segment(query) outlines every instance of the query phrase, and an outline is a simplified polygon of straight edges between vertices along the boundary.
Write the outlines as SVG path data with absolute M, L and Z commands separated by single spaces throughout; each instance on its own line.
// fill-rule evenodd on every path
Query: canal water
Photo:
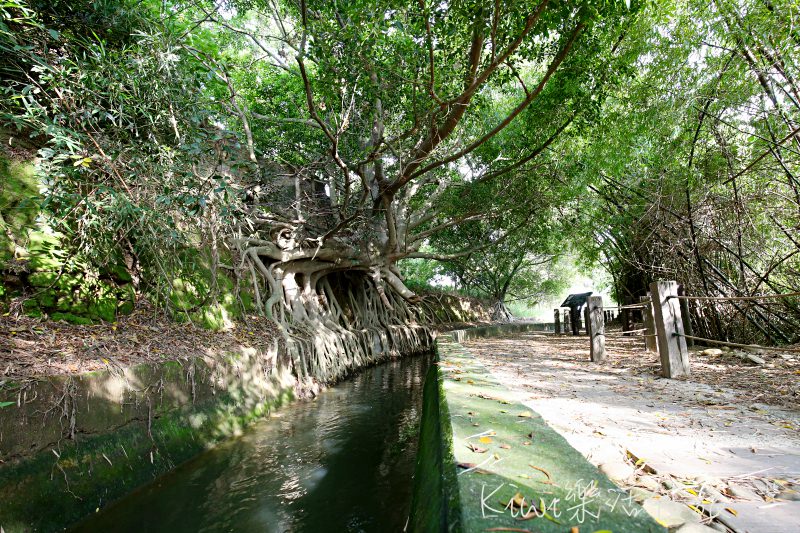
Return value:
M 367 369 L 350 379 L 324 392 L 314 402 L 300 402 L 278 410 L 270 417 L 251 426 L 243 436 L 230 440 L 199 456 L 80 523 L 72 532 L 166 532 L 170 533 L 227 532 L 402 532 L 406 523 L 410 508 L 424 376 L 431 359 L 427 356 L 408 357 Z

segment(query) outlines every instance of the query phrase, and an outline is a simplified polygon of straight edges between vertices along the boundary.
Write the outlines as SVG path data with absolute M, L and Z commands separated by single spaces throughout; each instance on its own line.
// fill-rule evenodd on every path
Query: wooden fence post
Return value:
M 644 304 L 643 313 L 643 319 L 645 331 L 645 345 L 648 352 L 657 353 L 657 344 L 656 331 L 653 313 L 653 304 L 650 292 L 648 295 L 639 299 Z
M 604 314 L 602 296 L 589 296 L 586 306 L 586 324 L 587 330 L 590 340 L 590 357 L 592 362 L 602 362 L 606 360 L 604 325 Z
M 684 334 L 680 305 L 677 295 L 678 284 L 674 281 L 660 281 L 651 283 L 650 290 L 653 300 L 653 312 L 657 334 L 659 354 L 662 368 L 661 373 L 663 377 L 672 378 L 690 375 L 688 351 Z
M 619 310 L 622 315 L 622 330 L 624 336 L 629 336 L 632 334 L 628 333 L 632 329 L 630 309 L 625 308 Z M 624 297 L 622 303 L 622 307 L 633 304 L 631 297 Z
M 561 314 L 559 309 L 554 309 L 554 333 L 557 335 L 561 333 L 561 322 L 560 318 Z

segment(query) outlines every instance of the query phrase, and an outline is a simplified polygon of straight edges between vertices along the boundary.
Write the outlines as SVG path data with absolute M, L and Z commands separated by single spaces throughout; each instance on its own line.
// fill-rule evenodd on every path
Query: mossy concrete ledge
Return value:
M 500 385 L 483 365 L 448 333 L 437 338 L 438 361 L 429 372 L 425 386 L 419 450 L 410 524 L 414 532 L 473 532 L 522 530 L 566 533 L 576 526 L 580 532 L 646 533 L 665 532 L 631 497 L 602 474 L 537 414 L 517 401 L 517 394 Z
M 522 333 L 534 331 L 552 331 L 553 327 L 553 323 L 523 322 L 509 322 L 511 323 L 497 324 L 450 331 L 448 333 L 455 342 L 464 342 L 471 339 L 495 336 L 503 334 L 516 333 Z
M 275 370 L 277 353 L 244 349 L 239 353 L 229 353 L 177 362 L 173 361 L 64 377 L 53 377 L 26 384 L 2 384 L 0 390 L 0 452 L 0 528 L 7 533 L 61 530 L 220 441 L 239 433 L 245 425 L 276 407 L 293 399 L 296 380 L 287 372 Z

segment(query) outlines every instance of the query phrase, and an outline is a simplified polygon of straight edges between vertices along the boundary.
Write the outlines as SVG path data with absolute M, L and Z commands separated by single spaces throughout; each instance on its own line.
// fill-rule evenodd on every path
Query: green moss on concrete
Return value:
M 49 315 L 53 320 L 62 321 L 77 325 L 90 325 L 93 323 L 91 319 L 70 313 L 66 312 L 56 312 Z
M 6 532 L 56 531 L 71 524 L 169 470 L 222 440 L 236 434 L 247 425 L 270 411 L 294 399 L 292 389 L 281 389 L 273 398 L 241 401 L 241 395 L 222 390 L 209 401 L 188 409 L 177 409 L 163 405 L 153 411 L 148 430 L 148 419 L 137 419 L 111 433 L 93 436 L 79 435 L 75 441 L 65 440 L 51 450 L 43 451 L 31 459 L 2 466 L 3 482 L 0 487 L 0 523 Z M 164 380 L 169 381 L 170 372 L 166 372 Z M 99 413 L 104 410 L 104 406 L 96 406 Z
M 14 161 L 0 154 L 0 231 L 0 261 L 5 261 L 13 258 L 17 247 L 24 243 L 27 231 L 35 226 L 35 221 L 39 211 L 39 185 L 35 175 L 35 169 L 32 162 Z M 13 240 L 9 239 L 9 234 L 13 236 Z
M 0 153 L 0 268 L 12 262 L 16 281 L 2 285 L 0 289 L 0 299 L 32 295 L 32 301 L 26 302 L 25 309 L 28 314 L 36 317 L 49 315 L 53 318 L 81 324 L 92 323 L 100 320 L 114 321 L 118 313 L 132 311 L 134 298 L 130 287 L 131 278 L 122 265 L 112 263 L 99 272 L 75 260 L 64 247 L 61 236 L 51 231 L 44 222 L 40 208 L 40 181 L 35 172 L 35 164 L 31 161 L 15 161 Z
M 175 319 L 181 322 L 191 322 L 212 330 L 220 330 L 230 326 L 233 320 L 241 317 L 244 312 L 253 311 L 252 297 L 246 292 L 242 292 L 237 299 L 235 292 L 235 286 L 233 280 L 223 273 L 218 273 L 215 285 L 216 292 L 213 298 L 206 297 L 209 290 L 212 273 L 207 267 L 195 265 L 196 270 L 193 276 L 174 280 L 172 286 L 171 301 L 176 310 Z
M 419 532 L 458 531 L 460 520 L 460 508 L 455 466 L 451 459 L 452 455 L 452 437 L 449 424 L 442 424 L 449 416 L 436 365 L 431 365 L 425 379 L 423 397 L 423 408 L 421 417 L 418 450 L 410 518 L 410 530 Z
M 67 254 L 62 245 L 59 236 L 50 232 L 45 228 L 35 228 L 28 231 L 26 237 L 27 243 L 26 250 L 29 269 L 33 272 L 40 271 L 56 272 L 61 269 L 65 262 Z
M 199 311 L 200 322 L 204 328 L 212 330 L 221 330 L 225 328 L 226 324 L 226 316 L 227 314 L 223 307 L 219 304 L 216 304 L 207 306 Z
M 486 369 L 447 334 L 438 341 L 439 362 L 434 368 L 439 396 L 441 467 L 436 457 L 435 429 L 431 429 L 430 419 L 435 418 L 435 399 L 428 399 L 434 386 L 426 384 L 425 410 L 420 447 L 420 461 L 432 471 L 426 474 L 418 464 L 412 522 L 418 531 L 451 531 L 478 532 L 493 528 L 521 528 L 544 533 L 561 533 L 577 526 L 581 530 L 641 533 L 666 531 L 652 519 L 626 493 L 614 485 L 538 415 L 517 402 L 513 394 L 494 380 Z M 528 502 L 543 503 L 552 521 L 542 516 L 521 522 L 504 504 L 520 492 Z M 457 474 L 449 474 L 457 464 L 480 466 L 473 469 L 462 468 Z M 444 482 L 437 486 L 436 472 L 444 475 Z M 482 431 L 490 437 L 482 443 L 479 438 Z M 441 499 L 439 503 L 432 501 L 438 493 Z M 546 470 L 548 476 L 532 466 Z M 479 446 L 476 452 L 469 445 Z
M 62 320 L 77 324 L 88 324 L 100 321 L 113 322 L 120 315 L 132 312 L 136 295 L 132 284 L 119 285 L 109 279 L 104 279 L 70 270 L 66 269 L 57 271 L 34 271 L 27 276 L 27 284 L 31 293 L 24 309 L 41 314 L 48 314 L 53 320 Z
M 8 262 L 14 262 L 15 282 L 0 284 L 0 304 L 14 297 L 24 296 L 33 299 L 24 306 L 29 316 L 45 316 L 78 324 L 112 321 L 133 311 L 136 299 L 131 276 L 118 257 L 98 268 L 79 262 L 74 254 L 69 253 L 61 235 L 50 231 L 40 210 L 40 183 L 35 173 L 35 163 L 13 161 L 0 152 L 0 254 L 0 270 Z M 236 298 L 232 279 L 220 272 L 212 284 L 212 273 L 201 251 L 189 249 L 181 252 L 185 270 L 181 278 L 174 280 L 170 300 L 177 310 L 176 319 L 183 321 L 190 320 L 209 329 L 218 330 L 228 326 L 231 320 L 241 315 L 243 302 L 245 311 L 252 309 L 252 299 L 247 293 Z M 212 286 L 216 287 L 215 297 L 208 302 L 206 296 Z

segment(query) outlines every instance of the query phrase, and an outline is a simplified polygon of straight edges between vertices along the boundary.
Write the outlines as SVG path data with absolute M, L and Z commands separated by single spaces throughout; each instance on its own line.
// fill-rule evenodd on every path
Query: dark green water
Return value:
M 73 532 L 260 532 L 344 532 L 353 531 L 402 532 L 409 514 L 424 377 L 431 358 L 421 356 L 406 358 L 371 368 L 321 394 L 315 401 L 295 404 L 282 409 L 271 418 L 255 424 L 241 437 L 228 441 L 105 509 L 78 525 Z

